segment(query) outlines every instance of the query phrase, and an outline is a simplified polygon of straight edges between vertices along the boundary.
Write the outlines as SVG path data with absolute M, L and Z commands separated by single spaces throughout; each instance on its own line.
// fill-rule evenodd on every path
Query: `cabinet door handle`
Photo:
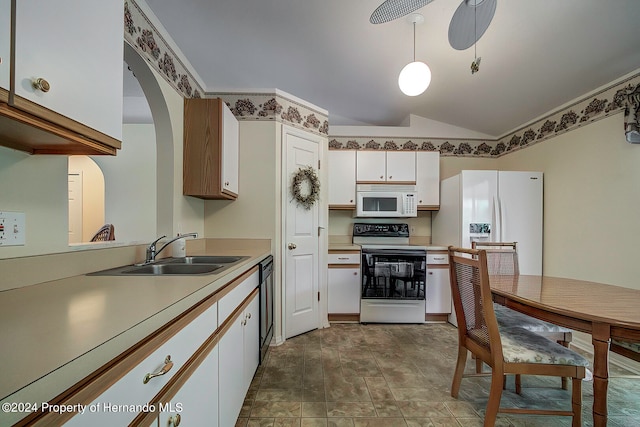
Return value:
M 170 427 L 177 427 L 179 426 L 181 421 L 181 417 L 180 414 L 176 414 L 168 419 L 167 422 L 167 426 Z
M 248 313 L 247 316 L 250 320 L 251 317 L 251 313 Z
M 352 273 L 356 276 L 359 274 L 356 272 Z
M 384 179 L 384 176 L 380 176 L 380 179 Z
M 46 93 L 50 90 L 50 84 L 43 78 L 36 78 L 32 83 L 33 87 L 36 89 Z
M 392 179 L 394 177 L 390 176 L 389 175 L 389 179 Z
M 144 384 L 147 384 L 152 378 L 164 375 L 168 372 L 170 371 L 173 366 L 173 362 L 171 361 L 171 357 L 169 354 L 165 359 L 164 363 L 166 364 L 158 371 L 153 373 L 147 373 L 144 378 L 143 381 Z

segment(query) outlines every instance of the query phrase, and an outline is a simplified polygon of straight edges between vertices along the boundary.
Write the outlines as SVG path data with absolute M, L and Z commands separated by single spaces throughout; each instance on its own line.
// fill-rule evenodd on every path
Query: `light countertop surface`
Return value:
M 46 402 L 77 382 L 203 299 L 215 292 L 269 255 L 271 251 L 263 247 L 223 250 L 209 250 L 188 255 L 241 255 L 249 257 L 221 272 L 207 275 L 175 276 L 92 276 L 80 275 L 0 292 L 0 359 L 3 363 L 0 396 L 1 402 Z M 9 414 L 1 413 L 0 420 Z M 18 419 L 28 415 L 23 413 Z

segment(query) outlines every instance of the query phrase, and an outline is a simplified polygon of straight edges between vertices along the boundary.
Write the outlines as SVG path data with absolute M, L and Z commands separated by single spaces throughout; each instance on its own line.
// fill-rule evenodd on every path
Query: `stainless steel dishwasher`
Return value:
M 262 364 L 273 336 L 273 307 L 274 291 L 273 268 L 273 257 L 269 256 L 260 262 L 260 339 L 260 364 Z

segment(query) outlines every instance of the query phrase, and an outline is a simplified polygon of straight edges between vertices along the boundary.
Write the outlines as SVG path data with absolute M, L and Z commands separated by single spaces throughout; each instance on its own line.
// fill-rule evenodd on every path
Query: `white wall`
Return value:
M 0 146 L 0 184 L 0 210 L 24 212 L 26 216 L 25 230 L 26 242 L 24 246 L 16 246 L 0 247 L 0 258 L 5 258 L 68 251 L 68 169 L 66 156 L 41 155 L 35 156 Z
M 265 238 L 276 239 L 276 225 L 279 220 L 277 209 L 279 205 L 279 195 L 276 191 L 276 184 L 280 178 L 279 171 L 276 167 L 280 164 L 279 153 L 279 143 L 276 139 L 276 123 L 263 121 L 241 121 L 239 129 L 240 135 L 239 157 L 240 161 L 239 174 L 239 195 L 236 201 L 216 200 L 205 201 L 205 236 L 210 237 Z

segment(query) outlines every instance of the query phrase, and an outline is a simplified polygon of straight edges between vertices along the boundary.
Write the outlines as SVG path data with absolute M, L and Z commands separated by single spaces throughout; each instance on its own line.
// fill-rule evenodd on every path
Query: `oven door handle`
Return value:
M 426 257 L 426 251 L 418 250 L 389 249 L 362 249 L 362 254 L 365 254 L 379 256 L 413 256 Z

